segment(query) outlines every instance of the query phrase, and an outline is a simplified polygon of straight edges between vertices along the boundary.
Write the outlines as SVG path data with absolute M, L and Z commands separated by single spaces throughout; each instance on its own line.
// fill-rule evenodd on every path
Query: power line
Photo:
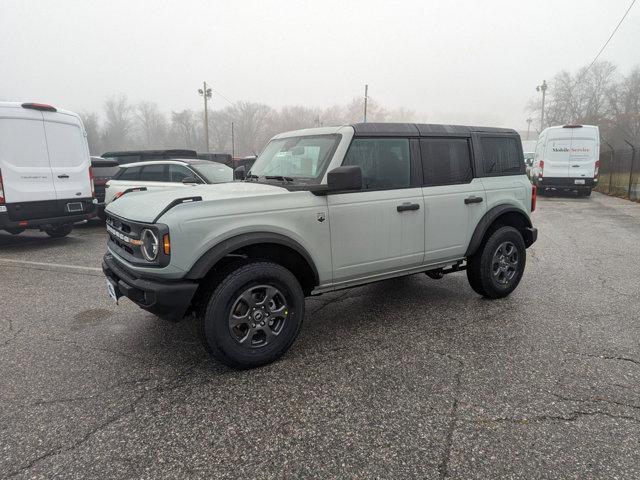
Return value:
M 586 74 L 595 63 L 599 57 L 605 49 L 623 22 L 631 9 L 636 2 L 636 0 L 632 0 L 631 4 L 629 6 L 622 17 L 609 37 L 602 47 L 586 70 L 584 70 L 580 78 L 576 83 L 578 83 L 581 78 Z
M 231 105 L 233 106 L 235 102 L 234 102 L 230 100 L 225 96 L 221 93 L 209 85 L 209 88 L 215 93 L 230 104 Z

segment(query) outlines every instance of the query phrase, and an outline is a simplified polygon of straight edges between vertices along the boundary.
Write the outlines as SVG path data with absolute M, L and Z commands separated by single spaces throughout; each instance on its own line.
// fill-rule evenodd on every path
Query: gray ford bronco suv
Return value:
M 156 192 L 130 192 L 113 202 L 106 208 L 109 240 L 102 267 L 107 278 L 109 293 L 116 299 L 124 295 L 141 307 L 163 318 L 178 319 L 193 311 L 199 320 L 204 344 L 215 358 L 234 368 L 251 368 L 276 360 L 292 345 L 303 323 L 305 297 L 395 277 L 424 272 L 433 278 L 464 270 L 475 293 L 493 299 L 508 296 L 520 282 L 525 268 L 526 251 L 537 239 L 537 230 L 531 224 L 530 213 L 535 207 L 536 194 L 526 175 L 520 138 L 515 130 L 443 125 L 366 123 L 345 126 L 307 129 L 277 135 L 269 142 L 246 175 L 241 166 L 236 173 L 242 181 L 211 185 L 197 185 Z

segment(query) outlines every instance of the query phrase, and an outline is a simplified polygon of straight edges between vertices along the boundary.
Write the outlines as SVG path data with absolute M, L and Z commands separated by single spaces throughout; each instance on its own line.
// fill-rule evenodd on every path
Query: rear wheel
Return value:
M 253 262 L 246 264 L 241 264 L 217 278 L 212 285 L 210 297 L 205 294 L 200 313 L 202 325 L 201 331 L 205 347 L 214 358 L 231 367 L 243 369 L 256 367 L 270 363 L 282 356 L 291 346 L 298 334 L 302 325 L 304 313 L 304 295 L 298 281 L 290 271 L 277 264 L 269 262 Z
M 73 228 L 73 225 L 57 225 L 59 226 L 52 227 L 44 230 L 47 235 L 52 238 L 61 238 L 65 237 L 70 234 Z
M 467 274 L 470 285 L 475 292 L 485 297 L 494 299 L 506 297 L 517 287 L 523 275 L 526 261 L 526 250 L 522 236 L 518 230 L 512 227 L 506 226 L 499 228 L 489 235 L 475 254 L 468 259 Z

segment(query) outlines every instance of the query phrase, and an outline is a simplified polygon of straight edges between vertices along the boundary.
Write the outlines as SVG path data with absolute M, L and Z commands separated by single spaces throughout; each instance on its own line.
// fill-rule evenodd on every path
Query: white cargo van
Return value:
M 599 159 L 600 143 L 599 130 L 597 126 L 587 125 L 566 125 L 549 127 L 542 131 L 537 142 L 531 176 L 532 181 L 538 188 L 539 194 L 548 189 L 565 190 L 575 190 L 580 195 L 589 196 L 593 187 L 597 186 L 600 164 Z
M 54 237 L 63 237 L 70 233 L 75 222 L 88 219 L 95 215 L 94 191 L 89 152 L 84 128 L 80 119 L 75 113 L 57 109 L 49 105 L 32 103 L 0 102 L 0 229 L 17 235 L 26 229 L 39 229 Z

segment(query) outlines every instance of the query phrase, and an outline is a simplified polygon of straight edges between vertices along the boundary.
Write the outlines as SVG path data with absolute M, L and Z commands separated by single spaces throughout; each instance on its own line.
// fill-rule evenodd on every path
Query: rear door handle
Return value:
M 484 202 L 482 197 L 472 196 L 470 197 L 465 198 L 464 203 L 467 204 L 471 204 Z
M 415 203 L 404 203 L 402 204 L 397 206 L 397 210 L 398 212 L 419 210 L 420 206 L 419 204 Z
M 62 179 L 66 179 L 69 178 L 69 175 L 65 174 L 60 174 L 62 175 L 58 175 L 58 178 Z

